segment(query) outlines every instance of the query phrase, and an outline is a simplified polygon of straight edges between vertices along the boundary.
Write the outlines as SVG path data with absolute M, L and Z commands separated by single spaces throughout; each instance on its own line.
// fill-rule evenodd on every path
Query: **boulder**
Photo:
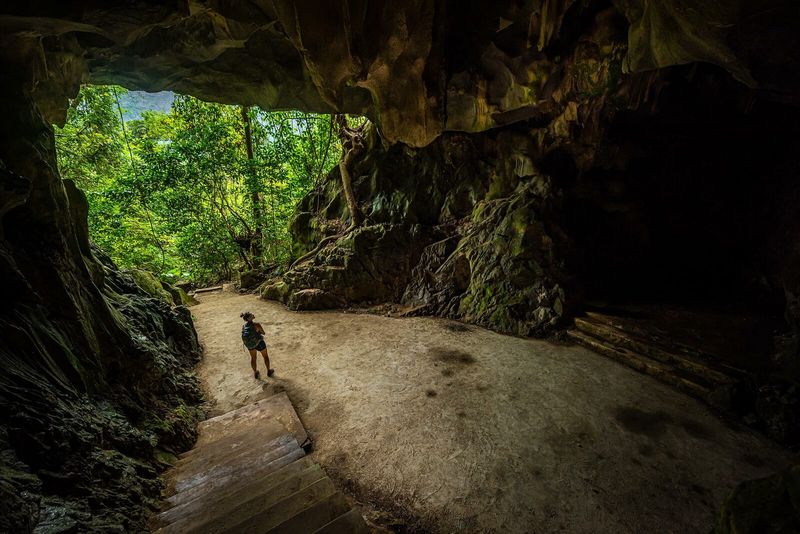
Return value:
M 172 298 L 173 302 L 176 306 L 191 306 L 199 303 L 193 296 L 188 295 L 186 291 L 181 287 L 172 285 L 162 281 L 161 284 L 164 289 L 169 292 Z
M 261 291 L 261 298 L 267 300 L 274 300 L 286 303 L 290 293 L 291 289 L 287 283 L 281 279 L 275 279 L 264 284 Z
M 340 307 L 344 304 L 342 300 L 336 296 L 323 290 L 314 288 L 315 289 L 305 289 L 291 292 L 287 300 L 287 305 L 290 309 L 299 311 L 306 310 L 320 310 Z
M 241 290 L 246 290 L 253 289 L 263 282 L 265 277 L 264 273 L 258 270 L 247 270 L 238 272 L 238 285 Z

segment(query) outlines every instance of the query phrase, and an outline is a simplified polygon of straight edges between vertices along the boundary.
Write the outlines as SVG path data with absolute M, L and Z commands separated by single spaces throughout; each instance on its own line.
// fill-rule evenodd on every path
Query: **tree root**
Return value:
M 314 249 L 300 257 L 291 264 L 290 269 L 294 268 L 301 263 L 313 257 L 329 243 L 346 237 L 360 226 L 352 223 L 348 228 L 341 233 L 325 237 L 320 241 Z

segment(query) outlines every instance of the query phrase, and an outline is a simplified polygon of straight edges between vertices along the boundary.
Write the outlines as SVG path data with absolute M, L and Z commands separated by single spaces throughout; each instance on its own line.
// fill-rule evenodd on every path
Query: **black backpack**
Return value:
M 255 323 L 248 322 L 243 325 L 242 330 L 242 339 L 245 345 L 249 349 L 253 349 L 259 344 L 262 339 L 261 334 L 257 331 Z

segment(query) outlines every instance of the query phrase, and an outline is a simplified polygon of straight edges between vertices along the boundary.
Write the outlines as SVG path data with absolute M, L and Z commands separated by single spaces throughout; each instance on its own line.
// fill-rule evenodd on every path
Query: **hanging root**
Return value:
M 363 223 L 364 218 L 358 206 L 353 189 L 349 168 L 352 161 L 364 151 L 364 133 L 365 123 L 353 129 L 348 126 L 344 115 L 338 114 L 333 117 L 334 124 L 338 126 L 338 134 L 342 145 L 343 153 L 339 163 L 339 167 L 343 191 L 351 217 L 351 224 L 343 233 L 329 236 L 321 240 L 314 249 L 300 257 L 291 264 L 290 269 L 314 256 L 326 245 L 331 242 L 346 237 Z
M 323 247 L 329 243 L 346 237 L 359 226 L 352 223 L 344 232 L 325 237 L 317 245 L 314 249 L 300 257 L 291 264 L 290 269 L 311 258 L 317 254 Z

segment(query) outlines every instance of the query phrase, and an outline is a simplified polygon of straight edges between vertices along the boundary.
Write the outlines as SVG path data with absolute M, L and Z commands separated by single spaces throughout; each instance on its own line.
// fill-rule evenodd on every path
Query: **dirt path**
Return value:
M 291 312 L 279 304 L 230 293 L 207 294 L 192 310 L 206 354 L 198 372 L 208 392 L 213 414 L 225 412 L 286 389 L 314 441 L 316 459 L 333 475 L 350 484 L 360 498 L 377 503 L 396 503 L 421 519 L 424 528 L 440 531 L 635 533 L 708 532 L 720 502 L 739 480 L 767 475 L 790 462 L 790 455 L 756 434 L 731 428 L 697 402 L 651 379 L 582 348 L 511 337 L 445 320 L 426 318 L 399 319 L 334 312 Z M 242 310 L 253 311 L 266 330 L 276 376 L 268 381 L 254 381 L 239 336 Z

